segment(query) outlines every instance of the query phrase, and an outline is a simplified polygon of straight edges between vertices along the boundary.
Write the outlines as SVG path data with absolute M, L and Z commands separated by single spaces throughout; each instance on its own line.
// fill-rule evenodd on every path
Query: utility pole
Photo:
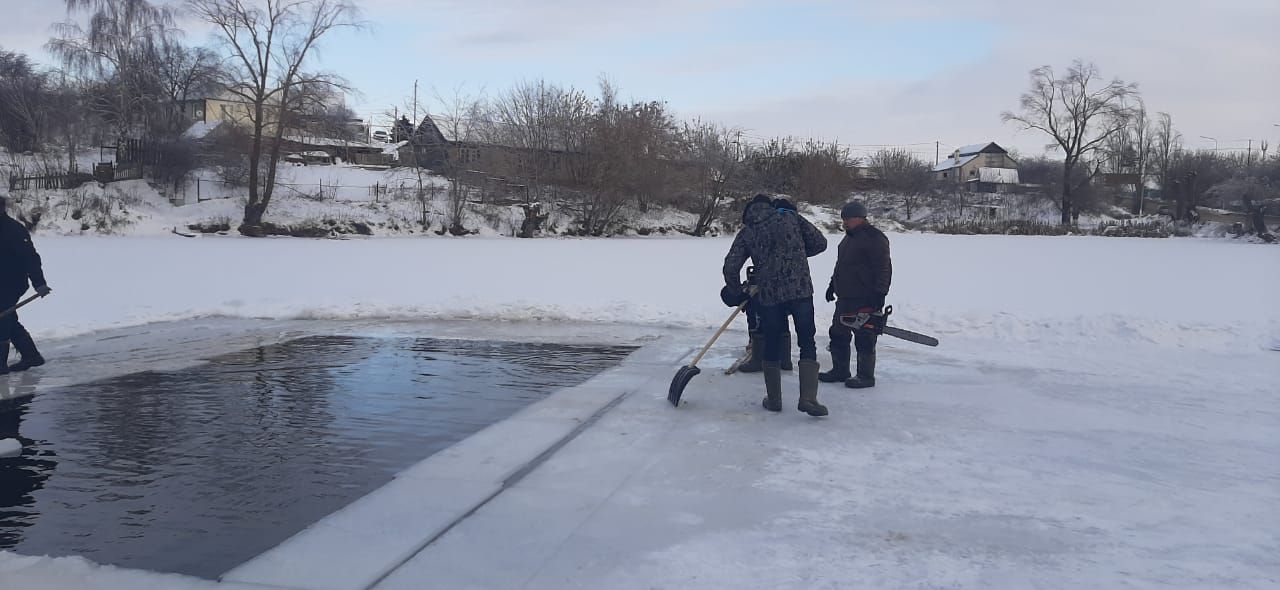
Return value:
M 418 81 L 416 78 L 414 83 L 413 104 L 413 123 L 415 126 L 415 132 L 416 130 L 416 126 L 418 123 L 417 111 L 418 103 Z
M 940 141 L 935 141 L 935 169 L 940 163 Z

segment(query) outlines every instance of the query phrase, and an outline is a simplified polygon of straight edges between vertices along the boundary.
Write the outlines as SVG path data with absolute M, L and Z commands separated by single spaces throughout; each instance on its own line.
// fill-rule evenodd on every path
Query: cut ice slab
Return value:
M 0 439 L 0 457 L 8 457 L 20 455 L 22 450 L 22 445 L 20 441 L 16 439 Z

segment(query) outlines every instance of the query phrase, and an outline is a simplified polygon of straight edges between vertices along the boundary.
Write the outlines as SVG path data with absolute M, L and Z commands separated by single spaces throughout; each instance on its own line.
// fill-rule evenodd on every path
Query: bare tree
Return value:
M 428 150 L 440 150 L 444 153 L 435 153 L 432 158 L 441 162 L 442 171 L 451 181 L 446 195 L 446 210 L 442 232 L 447 231 L 456 235 L 468 233 L 464 225 L 468 192 L 462 181 L 462 175 L 466 169 L 471 154 L 479 152 L 474 148 L 478 133 L 484 128 L 481 124 L 483 103 L 482 94 L 470 94 L 461 86 L 455 86 L 450 94 L 446 95 L 437 90 L 433 91 L 440 111 L 433 121 L 441 135 L 456 146 L 454 154 L 450 154 L 445 145 L 434 146 L 429 144 L 424 147 Z M 537 211 L 526 194 L 525 210 L 527 220 L 531 210 Z M 424 133 L 416 132 L 412 141 L 417 142 L 430 140 Z M 418 167 L 419 190 L 421 190 L 423 169 Z M 415 154 L 419 150 L 415 144 Z
M 61 59 L 67 69 L 97 83 L 101 91 L 96 100 L 90 100 L 88 106 L 116 129 L 116 135 L 122 137 L 151 124 L 165 114 L 157 107 L 164 105 L 158 72 L 162 45 L 172 41 L 173 11 L 168 6 L 155 4 L 147 0 L 66 0 L 69 14 L 84 11 L 89 13 L 87 28 L 70 21 L 56 25 L 57 36 L 48 43 L 49 50 Z
M 804 144 L 794 182 L 794 195 L 811 203 L 837 204 L 843 201 L 853 185 L 852 167 L 858 162 L 851 156 L 846 148 L 841 148 L 837 142 L 828 143 L 820 141 L 810 140 Z
M 889 191 L 901 195 L 905 206 L 906 219 L 910 220 L 914 211 L 928 195 L 933 185 L 933 175 L 929 164 L 912 153 L 902 148 L 880 149 L 869 158 L 868 163 L 870 169 Z
M 1102 148 L 1111 136 L 1122 131 L 1127 126 L 1133 112 L 1126 102 L 1137 93 L 1136 85 L 1116 79 L 1104 84 L 1095 65 L 1076 60 L 1068 69 L 1064 77 L 1058 79 L 1050 65 L 1031 70 L 1031 90 L 1021 96 L 1019 112 L 1004 112 L 1001 118 L 1006 122 L 1015 122 L 1024 129 L 1038 130 L 1049 135 L 1064 155 L 1061 221 L 1063 225 L 1069 225 L 1079 208 L 1072 198 L 1073 185 L 1071 178 L 1078 165 L 1094 152 Z
M 303 89 L 342 85 L 336 76 L 304 71 L 308 59 L 324 36 L 338 28 L 358 26 L 356 9 L 348 0 L 265 0 L 265 8 L 239 0 L 187 0 L 187 4 L 194 14 L 213 25 L 230 57 L 223 74 L 223 85 L 229 93 L 246 103 L 251 134 L 249 161 L 249 197 L 240 231 L 247 235 L 260 235 L 263 218 L 272 198 L 285 126 L 280 124 L 283 113 L 300 102 Z M 265 179 L 261 169 L 266 164 Z
M 1149 118 L 1144 105 L 1138 100 L 1127 125 L 1108 139 L 1104 148 L 1106 172 L 1117 174 L 1133 174 L 1137 179 L 1134 196 L 1133 213 L 1142 215 L 1145 193 L 1145 187 L 1154 150 L 1154 139 L 1157 131 L 1155 123 Z
M 747 169 L 744 163 L 743 152 L 737 138 L 741 135 L 739 130 L 701 122 L 686 123 L 683 135 L 688 153 L 686 157 L 692 166 L 692 181 L 691 186 L 696 198 L 698 218 L 693 233 L 696 237 L 705 235 L 723 205 L 746 193 Z
M 220 68 L 222 60 L 211 50 L 204 47 L 188 47 L 175 39 L 164 39 L 158 56 L 160 61 L 158 72 L 166 99 L 174 103 L 179 103 L 200 94 L 206 94 L 214 91 L 221 76 Z
M 1171 188 L 1172 182 L 1171 174 L 1181 148 L 1181 134 L 1173 127 L 1171 115 L 1161 112 L 1154 123 L 1152 156 L 1155 175 L 1162 192 L 1168 193 Z
M 27 56 L 23 54 L 0 50 L 0 144 L 13 153 L 41 150 L 48 114 L 45 108 L 49 98 L 48 78 L 44 73 L 37 71 Z

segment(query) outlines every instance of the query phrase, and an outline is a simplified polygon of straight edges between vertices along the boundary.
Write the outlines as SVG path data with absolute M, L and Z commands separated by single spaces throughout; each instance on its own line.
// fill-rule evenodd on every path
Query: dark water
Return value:
M 213 578 L 389 481 L 394 474 L 562 387 L 578 384 L 622 360 L 631 348 L 413 339 L 314 337 L 222 357 L 203 367 L 179 372 L 150 372 L 44 392 L 15 405 L 0 406 L 0 438 L 20 438 L 25 445 L 21 457 L 0 459 L 0 548 L 30 555 L 83 555 L 96 562 Z

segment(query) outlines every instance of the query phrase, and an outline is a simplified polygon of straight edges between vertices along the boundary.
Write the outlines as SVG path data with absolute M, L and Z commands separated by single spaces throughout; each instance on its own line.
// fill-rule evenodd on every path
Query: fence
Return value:
M 91 175 L 80 173 L 65 173 L 61 174 L 51 174 L 32 176 L 9 175 L 9 191 L 28 190 L 41 190 L 74 189 L 94 179 Z
M 345 203 L 375 203 L 399 200 L 417 200 L 417 182 L 392 184 L 378 183 L 371 185 L 344 185 L 322 181 L 314 184 L 276 182 L 274 196 L 306 199 L 318 202 Z M 246 184 L 219 180 L 195 178 L 190 180 L 180 188 L 175 200 L 189 203 L 193 197 L 196 202 L 245 197 L 249 194 Z M 423 192 L 432 195 L 432 187 L 424 185 Z M 437 193 L 444 189 L 436 188 Z

